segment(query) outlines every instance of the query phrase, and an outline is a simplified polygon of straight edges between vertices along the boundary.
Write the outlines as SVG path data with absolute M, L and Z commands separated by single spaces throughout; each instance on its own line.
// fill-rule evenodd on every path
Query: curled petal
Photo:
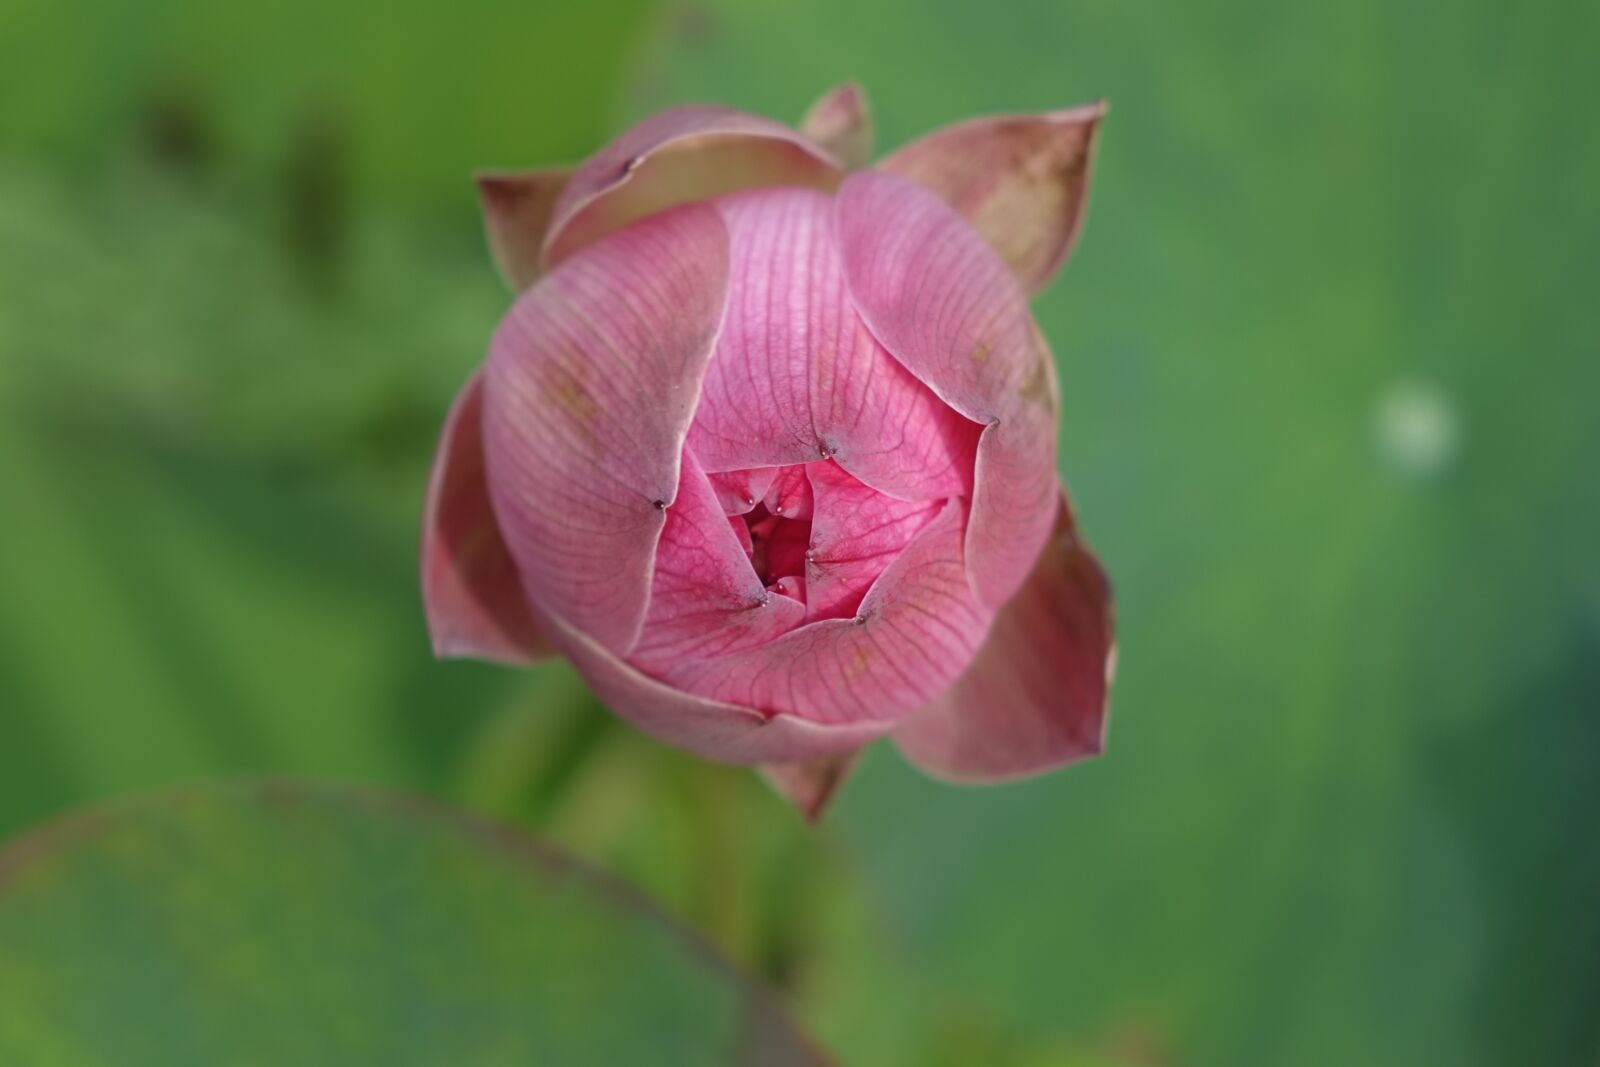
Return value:
M 811 482 L 808 476 L 806 465 L 793 465 L 779 469 L 764 498 L 764 504 L 773 514 L 792 519 L 810 519 L 813 514 L 814 502 Z
M 815 463 L 807 467 L 815 498 L 810 550 L 806 557 L 808 619 L 833 618 L 853 614 L 875 580 L 907 544 L 945 505 L 929 501 L 902 501 L 874 491 L 832 463 Z
M 727 274 L 727 234 L 716 211 L 703 205 L 689 205 L 654 217 L 590 246 L 525 293 L 506 316 L 492 341 L 485 382 L 484 430 L 491 500 L 508 547 L 530 596 L 543 611 L 560 616 L 611 648 L 624 652 L 635 642 L 644 616 L 657 540 L 678 492 L 680 454 L 723 307 Z
M 1058 490 L 1055 469 L 1056 402 L 1053 364 L 1015 278 L 982 239 L 945 203 L 923 187 L 889 174 L 869 171 L 851 175 L 839 190 L 837 209 L 845 275 L 857 310 L 887 351 L 958 413 L 985 427 L 978 448 L 966 551 L 973 585 L 981 601 L 993 609 L 1006 601 L 1024 580 L 1051 528 Z
M 1031 294 L 1047 285 L 1065 260 L 1081 227 L 1088 193 L 1090 167 L 1104 104 L 1040 114 L 991 117 L 968 121 L 938 130 L 900 149 L 879 163 L 880 168 L 927 186 L 955 208 L 991 244 Z
M 517 570 L 502 538 L 491 507 L 485 473 L 482 427 L 483 396 L 480 375 L 474 374 L 458 394 L 446 421 L 430 477 L 422 536 L 422 588 L 427 622 L 435 653 L 441 657 L 471 657 L 509 663 L 526 663 L 550 653 L 527 605 Z
M 650 678 L 565 621 L 539 612 L 539 620 L 552 645 L 572 662 L 607 707 L 637 729 L 661 741 L 707 759 L 738 764 L 809 762 L 851 752 L 888 731 L 891 721 L 865 721 L 837 724 L 814 723 L 791 715 L 767 715 L 746 707 L 698 696 Z
M 831 90 L 816 101 L 807 112 L 799 126 L 801 132 L 826 149 L 847 169 L 858 169 L 866 165 L 872 154 L 873 126 L 864 91 L 856 82 L 848 82 Z
M 969 670 L 929 706 L 907 717 L 894 731 L 894 742 L 915 765 L 932 775 L 949 780 L 980 782 L 1028 776 L 1101 752 L 1114 649 L 1111 590 L 1099 563 L 1076 534 L 1070 509 L 1063 498 L 1055 531 L 1024 587 L 998 614 L 986 641 Z
M 751 511 L 757 504 L 762 503 L 774 479 L 783 468 L 767 467 L 722 472 L 708 475 L 709 480 L 726 514 L 730 516 L 744 515 Z
M 830 457 L 872 488 L 904 499 L 941 500 L 971 491 L 973 457 L 979 427 L 943 403 L 875 340 L 853 308 L 841 268 L 831 200 L 812 190 L 763 188 L 723 198 L 716 205 L 728 224 L 732 245 L 728 306 L 689 442 L 709 471 L 801 464 Z
M 630 129 L 576 169 L 556 202 L 542 257 L 550 267 L 596 239 L 673 205 L 710 199 L 735 190 L 763 186 L 796 185 L 831 191 L 842 177 L 838 162 L 807 138 L 776 121 L 719 106 L 689 105 L 661 111 Z
M 752 567 L 747 550 L 722 509 L 708 479 L 690 451 L 685 451 L 677 498 L 667 510 L 667 521 L 657 550 L 649 606 L 639 641 L 627 658 L 637 666 L 654 673 L 677 661 L 725 654 L 768 641 L 799 624 L 805 616 L 804 606 L 789 597 L 769 594 Z
M 763 777 L 775 791 L 790 801 L 808 822 L 815 823 L 820 820 L 845 779 L 852 771 L 859 755 L 858 750 L 838 756 L 813 761 L 765 764 L 760 769 Z
M 712 660 L 681 663 L 660 675 L 667 683 L 709 698 L 829 724 L 889 722 L 926 704 L 946 688 L 972 660 L 991 617 L 977 605 L 967 584 L 960 543 L 965 510 L 960 500 L 950 502 L 890 564 L 867 594 L 855 616 L 810 622 L 763 646 Z
M 477 179 L 487 238 L 493 260 L 502 279 L 512 291 L 521 293 L 543 273 L 541 255 L 555 203 L 571 175 L 571 169 L 562 168 L 511 174 L 480 174 Z

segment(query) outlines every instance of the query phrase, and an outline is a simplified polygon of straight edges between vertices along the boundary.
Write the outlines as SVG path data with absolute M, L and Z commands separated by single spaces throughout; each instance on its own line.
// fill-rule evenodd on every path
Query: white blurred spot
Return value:
M 1392 383 L 1378 397 L 1374 413 L 1374 430 L 1378 449 L 1384 460 L 1400 473 L 1411 477 L 1426 478 L 1439 474 L 1451 464 L 1459 448 L 1460 424 L 1456 409 L 1449 399 L 1433 384 L 1418 379 Z

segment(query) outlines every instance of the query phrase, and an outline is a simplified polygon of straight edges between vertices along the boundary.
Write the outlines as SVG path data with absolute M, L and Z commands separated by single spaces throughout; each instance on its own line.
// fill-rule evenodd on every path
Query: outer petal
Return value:
M 715 699 L 826 723 L 890 722 L 926 704 L 946 688 L 970 662 L 985 634 L 991 616 L 975 603 L 966 581 L 961 546 L 964 507 L 954 500 L 895 558 L 866 596 L 854 618 L 821 620 L 804 625 L 761 647 L 709 661 L 679 664 L 662 676 L 672 685 Z
M 773 639 L 802 622 L 805 606 L 787 597 L 771 595 L 761 582 L 702 469 L 690 451 L 685 450 L 678 496 L 669 510 L 657 553 L 646 620 L 638 643 L 628 657 L 631 663 L 653 674 L 679 661 L 722 655 Z
M 848 169 L 858 169 L 866 165 L 872 155 L 873 125 L 864 92 L 856 82 L 848 82 L 833 89 L 817 100 L 806 113 L 799 126 L 801 132 L 826 149 Z
M 1081 227 L 1088 193 L 1090 166 L 1104 104 L 1097 103 L 1077 108 L 1041 114 L 981 118 L 940 129 L 900 149 L 879 163 L 879 167 L 932 189 L 962 214 L 1008 263 L 1029 292 L 1037 292 L 1051 280 L 1064 261 Z
M 430 477 L 422 535 L 422 589 L 427 621 L 435 653 L 441 657 L 472 657 L 511 663 L 526 663 L 550 653 L 527 605 L 516 567 L 503 541 L 490 504 L 485 472 L 482 436 L 482 385 L 477 373 L 462 387 L 447 418 Z
M 869 171 L 850 176 L 839 190 L 837 207 L 845 276 L 860 316 L 887 350 L 955 410 L 986 427 L 978 448 L 972 511 L 965 549 L 974 589 L 991 609 L 1005 602 L 1022 583 L 1050 531 L 1058 490 L 1055 462 L 1056 407 L 1052 363 L 1016 281 L 998 257 L 954 211 L 926 189 L 893 175 Z
M 709 471 L 804 463 L 830 457 L 873 488 L 906 499 L 939 500 L 971 492 L 973 452 L 979 427 L 951 410 L 875 341 L 853 308 L 840 265 L 832 201 L 810 190 L 768 189 L 739 193 L 716 202 L 731 231 L 732 259 L 728 309 L 690 437 L 691 446 Z
M 1015 778 L 1045 771 L 1102 751 L 1106 706 L 1114 654 L 1111 594 L 1106 577 L 1093 555 L 1076 535 L 1070 508 L 1063 498 L 1055 532 L 1023 589 L 999 613 L 987 640 L 971 667 L 947 692 L 903 721 L 893 734 L 897 746 L 916 766 L 941 779 L 978 782 Z
M 859 755 L 858 750 L 843 755 L 805 762 L 765 764 L 761 768 L 762 775 L 775 791 L 790 801 L 808 822 L 815 823 L 821 819 L 840 786 L 853 769 Z
M 739 189 L 779 185 L 803 185 L 831 192 L 841 178 L 841 167 L 827 152 L 782 123 L 719 106 L 689 105 L 665 110 L 634 126 L 576 169 L 556 202 L 544 250 L 544 263 L 552 266 L 599 237 L 670 206 L 708 199 Z
M 645 611 L 656 544 L 678 490 L 680 453 L 726 297 L 727 233 L 713 208 L 692 204 L 654 217 L 593 245 L 526 292 L 508 313 L 491 344 L 485 387 L 484 429 L 491 501 L 527 592 L 543 611 L 559 615 L 610 648 L 624 652 L 636 639 Z
M 513 292 L 522 292 L 543 273 L 541 258 L 542 249 L 556 201 L 571 176 L 570 167 L 511 174 L 480 174 L 477 179 L 487 238 L 493 260 L 503 280 Z
M 606 706 L 643 733 L 706 759 L 739 764 L 804 762 L 848 753 L 888 731 L 891 721 L 826 724 L 811 722 L 788 715 L 767 716 L 752 709 L 691 694 L 648 677 L 562 619 L 539 613 L 539 620 L 554 647 L 572 662 Z

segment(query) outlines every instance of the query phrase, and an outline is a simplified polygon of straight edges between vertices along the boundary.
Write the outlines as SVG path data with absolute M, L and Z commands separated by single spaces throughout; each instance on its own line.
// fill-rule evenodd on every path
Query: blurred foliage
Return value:
M 352 193 L 362 201 L 415 214 L 471 217 L 472 203 L 462 196 L 462 178 L 474 168 L 521 166 L 578 158 L 590 152 L 606 120 L 612 88 L 635 41 L 646 0 L 618 0 L 586 5 L 508 5 L 492 0 L 456 0 L 445 14 L 428 4 L 299 0 L 244 6 L 201 0 L 8 0 L 0 9 L 0 141 L 7 151 L 50 158 L 85 174 L 104 168 L 132 140 L 148 140 L 150 118 L 166 155 L 200 156 L 241 187 L 264 193 L 310 125 L 327 124 L 350 135 Z
M 0 12 L 0 644 L 0 831 L 132 786 L 251 771 L 288 771 L 413 785 L 528 824 L 643 884 L 741 960 L 777 980 L 845 1063 L 1169 1066 L 1592 1063 L 1600 1053 L 1599 833 L 1600 435 L 1593 315 L 1600 137 L 1581 109 L 1600 89 L 1600 9 L 1557 0 L 1514 11 L 1474 0 L 1444 12 L 1364 2 L 1334 6 L 910 3 L 783 5 L 770 1 L 415 10 L 14 1 Z M 1064 377 L 1063 469 L 1118 588 L 1122 651 L 1108 756 L 1089 767 L 997 790 L 956 790 L 923 780 L 880 745 L 821 832 L 809 832 L 749 775 L 672 755 L 610 723 L 560 664 L 523 674 L 429 660 L 415 592 L 415 529 L 433 433 L 506 302 L 479 247 L 468 170 L 581 156 L 630 118 L 679 99 L 717 99 L 784 117 L 845 76 L 867 84 L 885 148 L 969 113 L 1111 100 L 1088 229 L 1070 268 L 1036 306 Z
M 631 892 L 532 839 L 395 796 L 334 787 L 265 782 L 224 785 L 147 797 L 48 824 L 0 855 L 0 1055 L 7 1063 L 115 1063 L 122 1067 L 225 1064 L 558 1064 L 606 1067 L 627 1063 L 815 1067 L 823 1063 L 771 1000 Z

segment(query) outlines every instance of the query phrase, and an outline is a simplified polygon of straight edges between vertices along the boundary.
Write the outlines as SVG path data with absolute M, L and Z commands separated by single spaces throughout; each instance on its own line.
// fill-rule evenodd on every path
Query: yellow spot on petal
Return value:
M 1049 368 L 1045 357 L 1041 356 L 1035 363 L 1033 369 L 1019 387 L 1019 396 L 1023 401 L 1049 406 L 1051 402 L 1051 393 L 1049 381 Z
M 591 445 L 597 444 L 592 426 L 599 413 L 599 405 L 584 386 L 581 364 L 575 372 L 557 364 L 552 364 L 544 383 L 546 395 L 555 406 L 567 415 L 585 440 Z
M 846 668 L 846 677 L 852 680 L 861 677 L 866 671 L 871 659 L 871 650 L 865 645 L 858 645 L 855 650 L 851 659 Z

